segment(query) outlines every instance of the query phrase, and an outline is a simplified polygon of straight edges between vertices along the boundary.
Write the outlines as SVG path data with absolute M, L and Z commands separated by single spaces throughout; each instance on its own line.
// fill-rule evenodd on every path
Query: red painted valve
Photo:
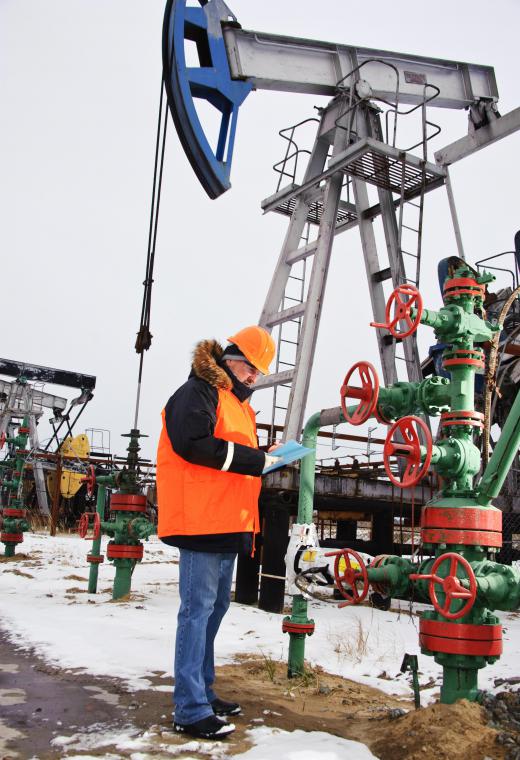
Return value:
M 89 465 L 87 471 L 88 474 L 83 478 L 79 481 L 86 484 L 87 495 L 90 497 L 93 495 L 95 487 L 96 482 L 95 469 L 93 465 Z
M 6 439 L 6 434 L 4 430 L 0 436 L 0 450 L 2 449 L 5 443 Z
M 340 390 L 341 406 L 345 420 L 353 425 L 362 425 L 374 412 L 377 404 L 379 392 L 379 381 L 377 373 L 374 367 L 371 363 L 364 361 L 360 361 L 353 365 L 346 375 Z M 348 398 L 360 399 L 360 403 L 352 415 L 349 415 L 346 400 Z M 357 369 L 361 383 L 361 387 L 349 385 L 352 376 Z
M 424 477 L 430 465 L 432 454 L 432 441 L 431 434 L 426 424 L 421 418 L 413 416 L 405 416 L 393 424 L 388 431 L 383 452 L 383 459 L 386 472 L 392 483 L 401 488 L 412 487 Z M 395 476 L 390 469 L 390 456 L 395 456 L 406 459 L 407 464 L 401 479 Z M 425 435 L 426 445 L 426 456 L 421 463 L 421 443 L 418 432 L 414 425 L 421 429 Z M 399 432 L 403 440 L 393 439 L 394 434 Z
M 369 588 L 367 569 L 362 557 L 354 550 L 348 548 L 326 553 L 325 556 L 335 556 L 334 571 L 336 586 L 346 601 L 340 603 L 338 606 L 343 607 L 361 603 L 367 595 Z M 351 556 L 355 559 L 358 569 L 352 566 L 350 558 Z M 342 558 L 346 564 L 344 570 L 340 566 Z M 363 584 L 360 592 L 357 585 L 361 580 Z
M 101 529 L 100 520 L 100 515 L 96 512 L 84 512 L 81 516 L 78 525 L 78 533 L 81 538 L 94 539 L 99 538 Z M 91 536 L 87 535 L 90 523 L 90 517 L 94 518 L 92 527 L 93 531 Z
M 385 328 L 396 338 L 404 338 L 409 336 L 416 331 L 421 319 L 423 308 L 423 304 L 422 297 L 418 289 L 412 284 L 405 283 L 397 287 L 392 293 L 386 305 L 385 315 L 386 323 L 378 323 L 372 322 L 370 326 Z M 408 327 L 401 331 L 399 329 L 399 322 L 404 321 Z M 411 312 L 412 306 L 416 311 L 415 317 L 412 319 Z M 406 301 L 400 296 L 408 296 Z M 395 309 L 392 316 L 392 308 L 395 304 Z
M 448 552 L 437 557 L 432 566 L 430 574 L 413 574 L 408 577 L 412 580 L 429 580 L 429 593 L 431 601 L 436 611 L 446 618 L 452 620 L 460 618 L 469 613 L 476 599 L 477 587 L 475 576 L 472 568 L 468 561 L 461 555 L 454 552 Z M 442 563 L 450 559 L 450 568 L 449 573 L 444 579 L 435 573 Z M 457 568 L 460 563 L 469 582 L 469 589 L 462 586 L 461 581 L 457 576 Z M 468 599 L 458 612 L 451 612 L 450 607 L 453 600 Z M 440 584 L 445 595 L 445 601 L 442 607 L 438 600 L 434 584 Z

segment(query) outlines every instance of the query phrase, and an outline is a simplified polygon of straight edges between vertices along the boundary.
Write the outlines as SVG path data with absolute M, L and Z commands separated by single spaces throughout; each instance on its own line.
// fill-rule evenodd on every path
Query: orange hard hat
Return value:
M 254 325 L 242 329 L 227 339 L 232 343 L 236 345 L 244 355 L 248 361 L 264 375 L 269 374 L 269 366 L 275 354 L 275 343 L 271 335 L 264 328 Z

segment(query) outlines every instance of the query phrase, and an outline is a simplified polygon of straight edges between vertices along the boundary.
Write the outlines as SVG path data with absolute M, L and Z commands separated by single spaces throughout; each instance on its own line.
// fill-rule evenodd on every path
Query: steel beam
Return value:
M 492 121 L 487 125 L 475 130 L 475 131 L 439 150 L 434 155 L 437 164 L 443 166 L 448 166 L 465 157 L 511 134 L 520 129 L 520 106 L 512 111 Z
M 0 374 L 18 378 L 22 376 L 27 380 L 31 380 L 68 387 L 94 389 L 96 384 L 96 377 L 90 375 L 38 365 L 0 358 Z
M 254 88 L 331 96 L 336 95 L 338 82 L 342 79 L 346 61 L 350 61 L 349 72 L 361 64 L 359 77 L 369 82 L 373 97 L 394 100 L 398 73 L 399 79 L 399 99 L 400 103 L 417 104 L 424 102 L 424 84 L 432 85 L 440 90 L 439 96 L 430 102 L 432 106 L 460 109 L 470 106 L 480 98 L 498 100 L 498 91 L 493 67 L 386 51 L 276 35 L 224 26 L 224 37 L 232 79 L 249 81 Z M 342 83 L 348 87 L 351 82 L 347 79 Z
M 13 383 L 6 381 L 0 379 L 0 393 L 5 394 L 9 400 L 10 407 L 6 406 L 3 411 L 8 411 L 14 416 L 22 417 L 28 412 L 20 406 L 16 406 L 17 401 L 21 402 L 24 397 L 24 392 L 25 386 L 15 382 Z M 33 404 L 33 409 L 44 407 L 56 410 L 63 411 L 67 405 L 67 399 L 31 388 L 31 392 L 30 396 Z

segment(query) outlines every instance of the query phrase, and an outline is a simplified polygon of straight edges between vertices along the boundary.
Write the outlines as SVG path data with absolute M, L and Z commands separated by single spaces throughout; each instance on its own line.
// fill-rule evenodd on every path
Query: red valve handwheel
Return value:
M 401 488 L 412 487 L 424 477 L 430 465 L 432 454 L 432 441 L 431 434 L 426 424 L 421 418 L 413 416 L 405 416 L 393 424 L 388 431 L 383 452 L 383 459 L 386 472 L 392 483 Z M 395 456 L 403 458 L 407 461 L 406 469 L 401 479 L 397 478 L 390 470 L 390 456 Z M 424 433 L 426 441 L 426 458 L 421 463 L 421 444 L 418 432 L 413 425 L 416 424 Z M 393 436 L 398 430 L 404 441 L 393 440 Z
M 342 607 L 361 603 L 367 595 L 369 588 L 368 576 L 366 566 L 360 554 L 349 548 L 326 553 L 325 556 L 335 556 L 334 571 L 336 586 L 346 600 L 337 606 Z M 352 567 L 350 560 L 351 555 L 355 559 L 359 566 L 359 571 Z M 343 571 L 340 570 L 340 564 L 342 557 L 347 565 Z M 357 583 L 363 581 L 361 592 L 358 591 Z M 343 584 L 347 584 L 348 588 Z
M 101 526 L 100 523 L 100 517 L 98 513 L 84 512 L 81 516 L 78 525 L 78 533 L 81 538 L 94 539 L 99 538 Z M 87 535 L 90 523 L 90 517 L 94 518 L 92 526 L 93 530 L 92 537 Z
M 79 481 L 86 484 L 87 495 L 90 497 L 93 495 L 95 487 L 96 482 L 95 469 L 93 465 L 89 465 L 87 471 L 88 474 Z
M 379 379 L 376 370 L 372 364 L 365 361 L 360 361 L 353 365 L 347 373 L 340 390 L 341 406 L 345 420 L 353 425 L 362 425 L 374 412 L 377 404 L 379 392 Z M 346 400 L 348 398 L 360 399 L 360 403 L 351 416 L 349 415 Z M 352 376 L 357 369 L 362 387 L 348 385 Z
M 0 449 L 2 449 L 5 443 L 6 439 L 6 434 L 4 430 L 0 436 Z
M 468 561 L 461 555 L 454 552 L 448 552 L 437 557 L 432 566 L 430 574 L 413 574 L 409 576 L 411 580 L 429 580 L 429 593 L 431 601 L 436 611 L 448 619 L 452 620 L 460 618 L 469 613 L 476 599 L 477 587 L 475 576 L 472 568 Z M 445 579 L 435 574 L 439 567 L 445 560 L 450 560 L 450 570 Z M 463 587 L 460 580 L 457 576 L 457 567 L 460 563 L 466 574 L 466 578 L 469 582 L 469 589 Z M 459 599 L 468 599 L 459 611 L 451 613 L 450 608 L 452 601 Z M 442 590 L 445 595 L 445 601 L 442 607 L 438 601 L 435 587 L 436 583 L 442 585 Z
M 396 338 L 404 338 L 409 336 L 416 331 L 420 322 L 423 310 L 423 304 L 422 297 L 418 289 L 412 284 L 406 283 L 397 287 L 392 293 L 386 305 L 385 314 L 386 323 L 380 323 L 370 322 L 371 326 L 385 328 Z M 402 331 L 399 330 L 398 323 L 404 320 L 409 327 Z M 417 311 L 415 316 L 412 320 L 411 311 L 412 306 Z M 408 300 L 405 301 L 401 296 L 408 296 Z M 392 307 L 395 305 L 394 312 L 392 316 Z

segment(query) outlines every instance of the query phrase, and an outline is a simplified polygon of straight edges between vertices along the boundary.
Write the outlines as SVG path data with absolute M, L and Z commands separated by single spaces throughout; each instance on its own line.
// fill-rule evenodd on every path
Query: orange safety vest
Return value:
M 164 409 L 161 417 L 163 421 L 157 456 L 158 537 L 177 535 L 201 535 L 237 532 L 259 532 L 258 500 L 261 486 L 261 477 L 239 474 L 190 463 L 174 452 L 167 432 Z M 248 401 L 241 402 L 230 390 L 218 389 L 218 403 L 216 413 L 215 437 L 253 447 L 258 448 L 255 415 Z

